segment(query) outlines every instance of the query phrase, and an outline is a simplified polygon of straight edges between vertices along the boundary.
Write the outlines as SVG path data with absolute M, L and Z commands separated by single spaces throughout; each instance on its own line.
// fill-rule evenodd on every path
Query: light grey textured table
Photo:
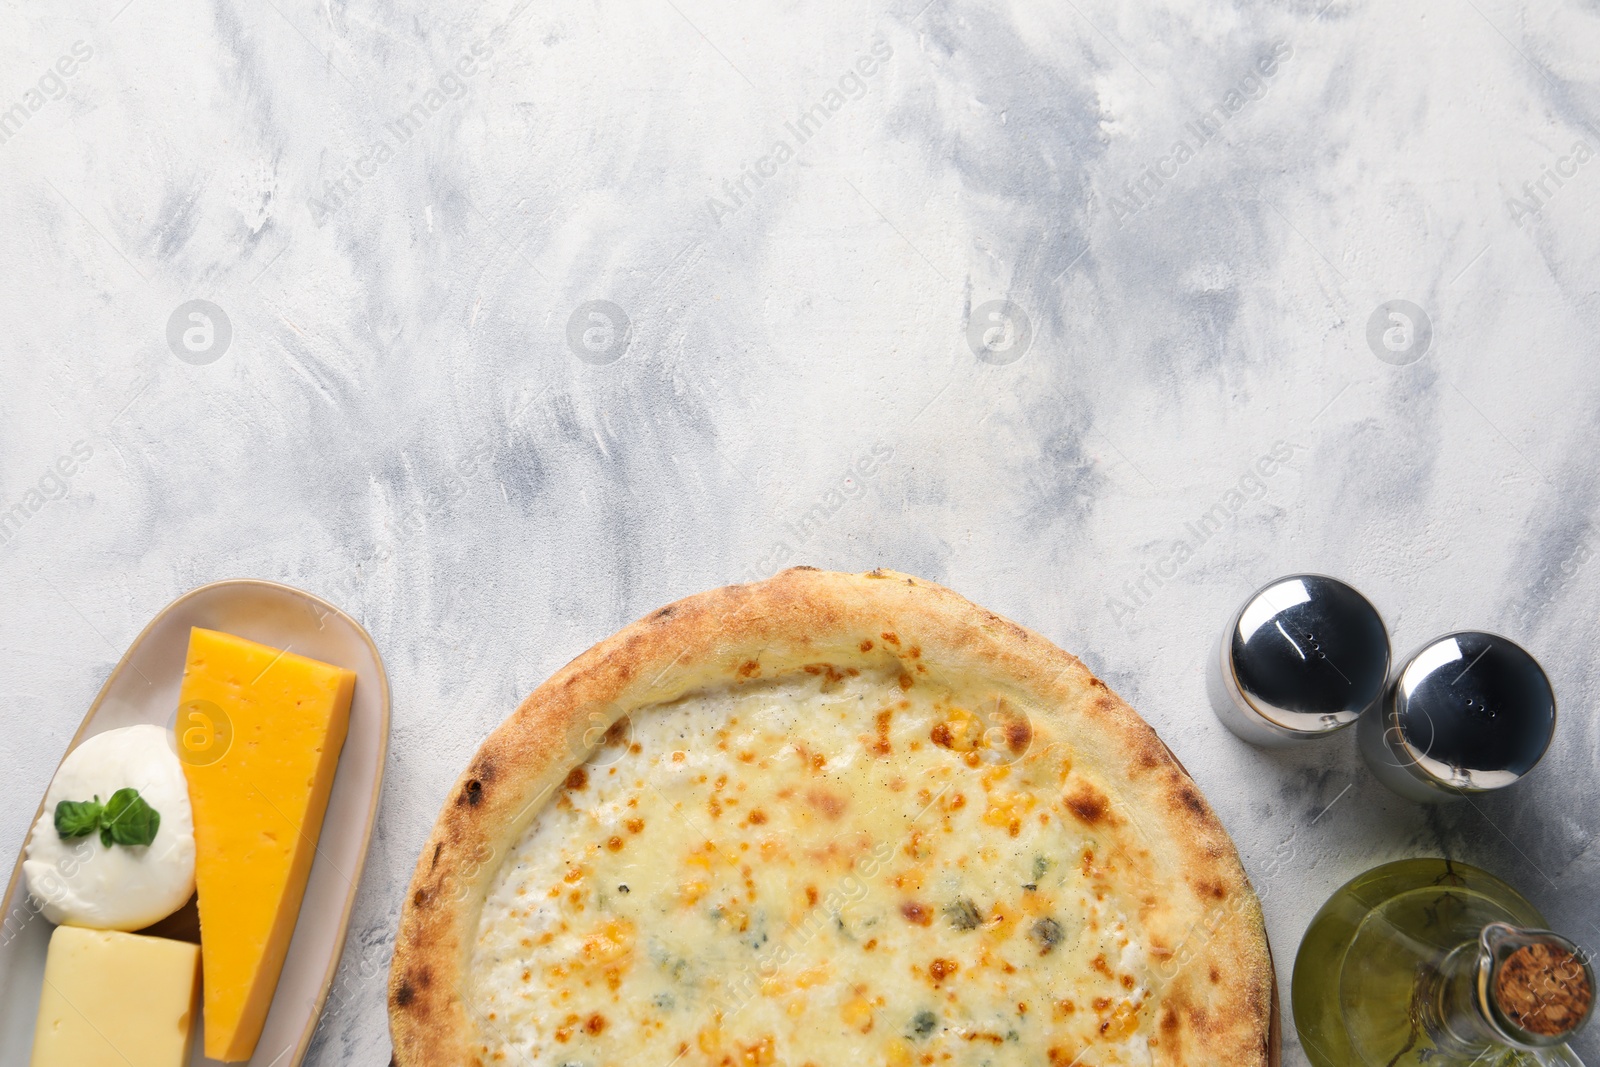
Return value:
M 811 0 L 777 9 L 722 0 L 430 4 L 108 3 L 0 13 L 0 268 L 5 359 L 0 400 L 1 845 L 11 855 L 59 754 L 112 663 L 152 613 L 192 585 L 234 575 L 274 578 L 329 596 L 365 621 L 386 656 L 397 700 L 386 795 L 337 990 L 310 1063 L 384 1063 L 388 1055 L 381 975 L 410 866 L 449 785 L 485 732 L 552 668 L 665 600 L 798 562 L 852 570 L 884 565 L 941 581 L 1075 650 L 1153 723 L 1218 807 L 1263 895 L 1284 993 L 1299 934 L 1326 894 L 1371 863 L 1444 852 L 1506 875 L 1577 939 L 1600 946 L 1595 620 L 1600 223 L 1600 11 L 1591 3 L 1414 2 L 1259 5 Z M 1284 755 L 1253 751 L 1228 736 L 1203 705 L 1203 656 L 1229 608 L 1265 579 L 1300 568 L 1342 575 L 1379 603 L 1401 651 L 1451 627 L 1490 627 L 1523 641 L 1552 673 L 1564 714 L 1546 765 L 1507 796 L 1428 811 L 1384 794 L 1359 765 L 1352 735 Z

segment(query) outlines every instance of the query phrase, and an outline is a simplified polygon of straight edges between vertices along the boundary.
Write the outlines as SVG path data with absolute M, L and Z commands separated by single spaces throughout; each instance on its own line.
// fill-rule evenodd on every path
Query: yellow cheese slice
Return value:
M 182 1067 L 188 1063 L 195 1015 L 199 950 L 194 944 L 133 934 L 62 926 L 53 932 L 49 946 L 30 1067 Z
M 196 874 L 204 970 L 205 1054 L 228 1063 L 250 1059 L 259 1039 L 297 919 L 340 752 L 346 736 L 355 673 L 221 632 L 197 628 L 191 632 L 176 727 L 194 815 Z

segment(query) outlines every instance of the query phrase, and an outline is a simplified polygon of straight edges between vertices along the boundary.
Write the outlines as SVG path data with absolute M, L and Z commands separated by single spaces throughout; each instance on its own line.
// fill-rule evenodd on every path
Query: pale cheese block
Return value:
M 30 1067 L 180 1067 L 188 1062 L 196 1008 L 199 947 L 189 943 L 120 932 L 61 926 L 53 932 L 49 947 Z

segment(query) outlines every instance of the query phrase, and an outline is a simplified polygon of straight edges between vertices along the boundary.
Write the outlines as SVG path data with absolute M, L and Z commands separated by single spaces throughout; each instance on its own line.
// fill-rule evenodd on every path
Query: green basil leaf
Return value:
M 98 826 L 103 808 L 97 797 L 92 801 L 62 801 L 57 804 L 54 815 L 54 824 L 59 836 L 63 839 L 81 837 L 93 833 Z
M 102 820 L 102 842 L 108 845 L 112 843 L 128 846 L 147 846 L 153 842 L 159 829 L 160 815 L 143 800 L 138 791 L 132 788 L 124 788 L 113 794 L 106 804 Z

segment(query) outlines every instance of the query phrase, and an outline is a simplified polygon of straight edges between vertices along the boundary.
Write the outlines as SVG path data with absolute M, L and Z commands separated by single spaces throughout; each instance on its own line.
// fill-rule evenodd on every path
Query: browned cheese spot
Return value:
M 890 741 L 891 718 L 893 713 L 891 709 L 886 709 L 878 712 L 876 716 L 876 738 L 872 746 L 873 754 L 880 756 L 889 756 L 893 750 Z
M 819 788 L 813 788 L 806 791 L 805 798 L 808 804 L 819 811 L 827 818 L 831 820 L 836 820 L 843 814 L 847 802 L 843 798 Z

